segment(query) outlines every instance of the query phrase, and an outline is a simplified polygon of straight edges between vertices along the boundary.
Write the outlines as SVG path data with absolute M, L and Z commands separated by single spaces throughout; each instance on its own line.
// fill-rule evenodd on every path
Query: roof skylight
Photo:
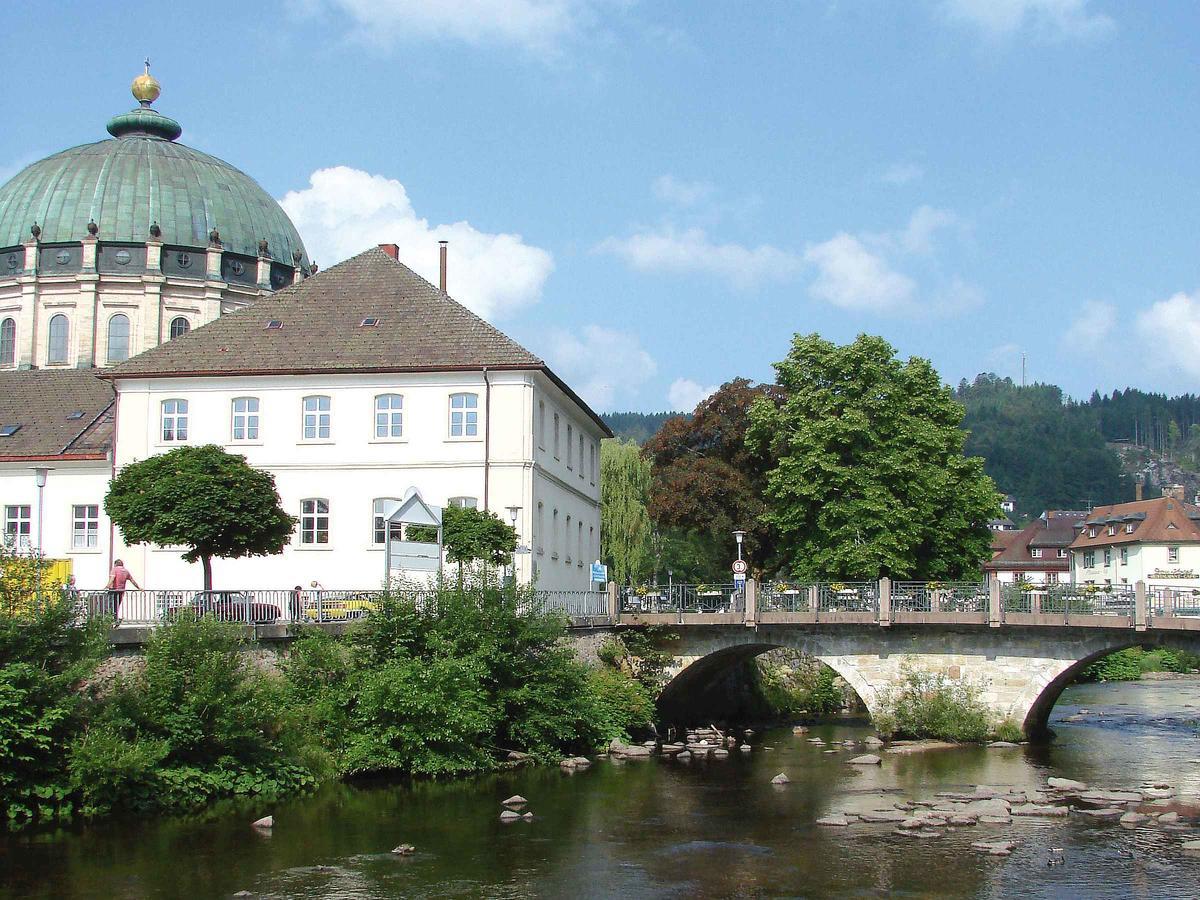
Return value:
M 0 437 L 8 437 L 13 435 L 21 428 L 21 424 L 0 425 Z
M 283 328 L 283 322 L 279 320 L 269 320 L 266 325 L 267 330 L 278 330 Z
M 360 327 L 374 327 L 380 324 L 380 318 L 372 316 L 368 316 L 363 319 L 360 324 Z
M 69 420 L 75 420 L 82 419 L 85 414 L 81 411 L 77 410 L 69 413 L 66 417 Z

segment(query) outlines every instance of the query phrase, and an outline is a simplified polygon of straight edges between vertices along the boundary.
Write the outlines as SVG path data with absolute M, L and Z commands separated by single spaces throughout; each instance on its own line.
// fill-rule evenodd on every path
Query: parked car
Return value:
M 363 618 L 378 610 L 379 604 L 376 596 L 363 592 L 340 597 L 319 596 L 321 597 L 305 596 L 302 601 L 303 606 L 302 614 L 304 619 L 314 622 L 321 621 L 340 621 Z
M 250 594 L 240 591 L 213 590 L 196 592 L 185 604 L 167 610 L 166 617 L 174 619 L 185 611 L 198 616 L 211 615 L 221 621 L 238 622 L 252 624 L 272 624 L 283 616 L 280 607 L 276 604 L 255 600 Z

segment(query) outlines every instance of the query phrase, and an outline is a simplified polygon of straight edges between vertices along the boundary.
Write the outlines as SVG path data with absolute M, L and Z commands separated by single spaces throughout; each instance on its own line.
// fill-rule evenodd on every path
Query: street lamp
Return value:
M 517 531 L 517 524 L 521 508 L 519 505 L 511 505 L 506 507 L 514 531 Z M 514 587 L 516 583 L 516 554 L 515 547 L 511 557 L 511 572 Z M 519 531 L 518 533 L 518 544 L 519 542 Z
M 37 551 L 38 559 L 36 565 L 36 595 L 40 604 L 42 593 L 42 585 L 43 529 L 44 490 L 48 479 L 49 467 L 34 467 L 35 484 L 38 490 L 37 535 Z
M 737 557 L 738 561 L 742 561 L 742 547 L 746 532 L 742 530 L 734 530 L 733 535 L 737 543 Z

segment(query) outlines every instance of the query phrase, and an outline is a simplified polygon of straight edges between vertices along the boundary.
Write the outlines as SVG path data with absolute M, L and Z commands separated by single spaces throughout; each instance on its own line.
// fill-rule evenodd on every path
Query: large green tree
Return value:
M 643 448 L 654 464 L 649 507 L 650 518 L 665 536 L 663 543 L 667 563 L 683 575 L 706 580 L 727 575 L 736 549 L 731 532 L 738 528 L 747 532 L 745 552 L 755 572 L 775 570 L 777 535 L 774 525 L 767 517 L 768 507 L 764 494 L 771 457 L 748 447 L 746 437 L 752 404 L 760 398 L 773 405 L 782 401 L 782 392 L 774 385 L 757 385 L 740 377 L 722 386 L 716 393 L 699 404 L 692 416 L 669 418 Z M 708 558 L 701 571 L 691 574 L 696 549 L 703 547 Z
M 963 410 L 927 360 L 914 357 L 903 363 L 883 338 L 861 335 L 850 345 L 838 346 L 815 335 L 794 337 L 788 357 L 775 365 L 779 385 L 787 396 L 779 406 L 765 397 L 755 402 L 750 414 L 749 447 L 777 460 L 767 476 L 768 520 L 779 532 L 780 549 L 794 574 L 801 578 L 873 579 L 880 576 L 917 579 L 943 579 L 976 574 L 989 546 L 988 519 L 999 514 L 997 487 L 984 473 L 981 459 L 964 457 Z
M 650 465 L 633 441 L 610 439 L 601 443 L 601 556 L 611 568 L 610 578 L 620 584 L 627 584 L 643 575 L 650 559 L 651 524 L 647 511 L 647 506 L 651 477 Z
M 231 454 L 214 445 L 181 447 L 124 467 L 111 482 L 104 508 L 129 544 L 186 545 L 185 561 L 202 563 L 204 590 L 212 589 L 212 557 L 233 558 L 279 554 L 287 543 L 297 520 L 283 511 L 272 474 L 250 466 L 243 456 Z
M 496 565 L 508 564 L 517 544 L 517 534 L 512 525 L 505 523 L 493 512 L 469 507 L 449 506 L 442 511 L 443 543 L 449 560 L 460 564 L 476 560 L 480 560 Z

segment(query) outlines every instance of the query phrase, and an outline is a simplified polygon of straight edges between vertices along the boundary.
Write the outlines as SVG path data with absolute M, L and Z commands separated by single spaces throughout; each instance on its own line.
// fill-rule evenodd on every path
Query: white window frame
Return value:
M 5 504 L 4 513 L 4 538 L 6 545 L 18 549 L 29 549 L 32 545 L 32 504 Z
M 584 564 L 583 524 L 581 520 L 577 520 L 577 555 L 576 553 L 577 566 L 581 568 Z
M 585 437 L 581 430 L 578 436 L 578 472 L 580 480 L 585 478 L 584 460 L 585 458 Z
M 300 501 L 300 546 L 304 548 L 322 548 L 330 546 L 330 504 L 328 498 L 306 498 Z M 323 533 L 325 540 L 320 540 Z
M 536 531 L 535 535 L 536 551 L 538 555 L 544 555 L 544 502 L 538 501 L 536 509 Z
M 479 394 L 472 392 L 457 392 L 450 395 L 448 401 L 448 438 L 452 440 L 477 440 L 479 436 Z
M 571 528 L 572 516 L 568 513 L 565 518 L 564 541 L 564 561 L 566 565 L 570 565 L 572 561 L 571 548 Z
M 574 457 L 573 446 L 573 441 L 574 437 L 572 424 L 568 422 L 566 430 L 566 439 L 567 449 L 566 466 L 569 471 L 573 469 L 573 461 Z
M 1059 548 L 1057 551 L 1057 558 L 1062 559 L 1068 558 L 1068 550 L 1065 548 Z
M 1088 531 L 1088 538 L 1095 538 L 1097 534 L 1097 528 L 1094 526 L 1089 526 Z
M 596 466 L 597 448 L 595 442 L 590 442 L 590 485 L 596 485 Z
M 1123 565 L 1127 565 L 1129 555 L 1127 546 L 1120 548 L 1120 563 Z
M 1038 559 L 1042 558 L 1042 548 L 1031 548 L 1031 556 Z
M 310 443 L 332 442 L 332 398 L 328 395 L 309 395 L 302 398 L 302 426 L 301 437 L 303 442 Z M 321 434 L 322 429 L 325 433 Z
M 404 395 L 396 392 L 388 392 L 375 395 L 373 400 L 372 439 L 377 442 L 398 442 L 404 440 Z
M 538 449 L 545 451 L 546 412 L 544 400 L 539 400 L 538 411 Z
M 260 398 L 253 396 L 242 396 L 231 399 L 231 430 L 230 435 L 231 443 L 258 443 L 260 439 L 260 431 L 261 421 L 260 417 L 261 403 Z M 242 437 L 238 437 L 239 427 L 242 431 Z
M 1167 548 L 1168 554 L 1168 564 L 1179 564 L 1180 548 L 1177 546 L 1170 546 Z
M 1112 553 L 1111 548 L 1105 548 L 1103 552 L 1103 561 L 1104 566 L 1109 566 L 1112 562 Z
M 555 460 L 560 460 L 560 417 L 558 412 L 553 413 L 553 455 Z
M 386 538 L 388 526 L 387 518 L 403 501 L 399 498 L 384 497 L 372 499 L 372 517 L 371 546 L 378 548 L 383 547 L 386 542 Z M 386 507 L 387 503 L 396 504 L 390 512 Z
M 188 442 L 189 434 L 189 401 L 185 398 L 168 398 L 161 401 L 160 406 L 160 425 L 159 438 L 161 444 L 179 444 Z
M 479 498 L 472 496 L 456 496 L 448 498 L 447 505 L 453 507 L 462 508 L 479 509 Z
M 551 542 L 551 558 L 556 561 L 559 557 L 558 549 L 559 533 L 559 511 L 556 507 L 552 513 Z
M 1127 523 L 1125 526 L 1125 533 L 1129 534 L 1133 533 L 1136 527 L 1135 523 Z
M 71 547 L 72 551 L 86 551 L 99 549 L 99 504 L 72 504 L 72 520 Z

